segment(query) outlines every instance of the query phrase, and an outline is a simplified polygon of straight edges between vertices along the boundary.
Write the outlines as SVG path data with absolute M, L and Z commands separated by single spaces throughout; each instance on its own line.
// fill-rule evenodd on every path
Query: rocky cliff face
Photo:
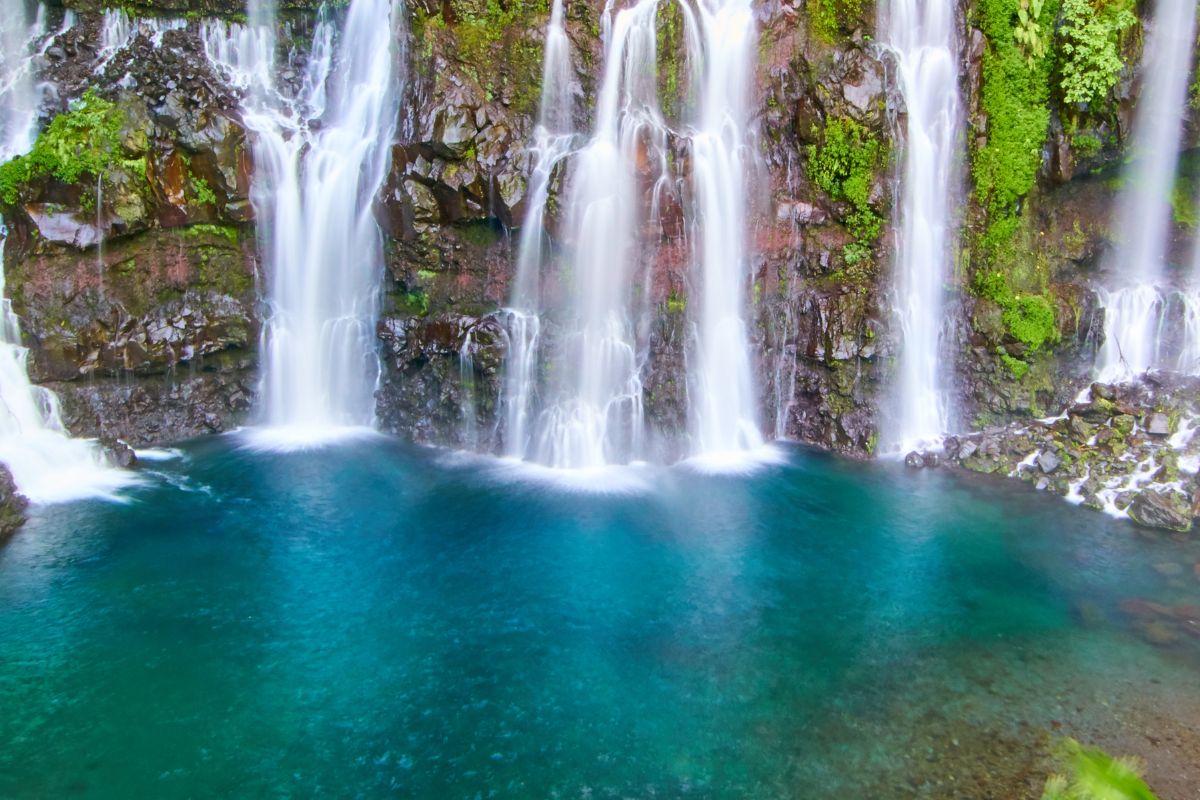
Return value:
M 35 378 L 60 392 L 72 430 L 150 444 L 225 429 L 244 420 L 254 396 L 258 319 L 254 219 L 248 196 L 253 167 L 235 93 L 205 64 L 197 18 L 209 14 L 237 17 L 243 9 L 228 0 L 153 2 L 137 10 L 149 16 L 189 14 L 182 30 L 144 29 L 127 48 L 100 66 L 98 2 L 75 0 L 81 22 L 47 49 L 45 71 L 59 86 L 60 131 L 52 123 L 43 138 L 86 135 L 83 162 L 42 164 L 0 185 L 0 205 L 10 230 L 5 256 L 9 295 L 25 324 Z M 758 6 L 760 40 L 755 119 L 761 160 L 753 197 L 754 336 L 764 427 L 770 432 L 858 456 L 874 451 L 896 349 L 896 329 L 889 311 L 897 137 L 905 113 L 876 39 L 874 4 L 852 0 L 767 0 Z M 963 92 L 968 114 L 961 193 L 963 237 L 946 328 L 961 429 L 1000 427 L 1058 413 L 1084 387 L 1101 323 L 1094 291 L 1097 267 L 1111 243 L 1111 215 L 1139 77 L 1131 67 L 1117 73 L 1116 85 L 1085 102 L 1066 100 L 1067 58 L 1060 47 L 1070 3 L 1049 2 L 1026 33 L 1043 41 L 1042 55 L 1014 35 L 1019 0 L 963 0 Z M 381 426 L 420 441 L 490 449 L 496 445 L 499 384 L 507 339 L 502 309 L 510 292 L 517 230 L 526 212 L 527 147 L 537 111 L 545 6 L 464 0 L 422 1 L 409 6 L 408 83 L 390 176 L 375 209 L 386 238 L 387 276 L 379 336 L 385 369 L 378 394 Z M 686 428 L 686 353 L 689 285 L 679 216 L 661 213 L 645 328 L 647 413 L 666 453 L 677 452 Z M 591 98 L 601 51 L 597 3 L 567 3 L 577 95 Z M 663 8 L 659 78 L 668 117 L 679 114 L 678 14 Z M 1172 253 L 1183 262 L 1196 226 L 1187 202 L 1180 202 Z M 1141 38 L 1136 25 L 1114 36 L 1116 52 L 1127 66 L 1138 62 Z M 297 2 L 286 11 L 301 39 L 313 4 Z M 1186 141 L 1194 148 L 1200 129 L 1193 112 Z M 1196 194 L 1189 178 L 1178 189 L 1184 201 Z
M 5 250 L 6 289 L 29 339 L 31 376 L 59 392 L 69 427 L 77 434 L 121 437 L 138 446 L 225 429 L 250 407 L 257 325 L 253 215 L 248 195 L 252 167 L 233 95 L 208 68 L 199 41 L 189 30 L 166 30 L 158 43 L 147 29 L 105 63 L 100 52 L 99 17 L 87 13 L 47 50 L 47 74 L 59 86 L 60 114 L 48 125 L 31 154 L 5 167 L 3 213 L 9 233 Z

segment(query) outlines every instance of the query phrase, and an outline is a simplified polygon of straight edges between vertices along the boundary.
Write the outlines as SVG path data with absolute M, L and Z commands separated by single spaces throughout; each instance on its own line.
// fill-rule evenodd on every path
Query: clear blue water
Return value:
M 1132 634 L 1117 605 L 1131 595 L 1181 603 L 1200 593 L 1190 567 L 1200 556 L 1192 543 L 1141 539 L 1131 527 L 1044 497 L 886 466 L 850 464 L 794 448 L 782 463 L 747 476 L 706 476 L 678 468 L 639 471 L 644 488 L 622 494 L 581 493 L 518 478 L 504 465 L 376 440 L 288 456 L 250 452 L 226 436 L 191 444 L 176 461 L 146 465 L 153 479 L 124 506 L 94 502 L 41 509 L 0 554 L 0 797 L 713 797 L 1017 797 L 1034 790 L 1049 730 L 1120 740 L 1142 706 L 1184 716 L 1200 663 L 1189 646 L 1155 647 Z M 1186 565 L 1186 574 L 1163 578 L 1163 561 Z

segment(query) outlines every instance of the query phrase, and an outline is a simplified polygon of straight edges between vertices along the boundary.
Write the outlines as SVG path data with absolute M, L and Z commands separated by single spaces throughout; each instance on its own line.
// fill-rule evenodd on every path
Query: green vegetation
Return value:
M 193 192 L 198 202 L 203 205 L 211 205 L 215 206 L 217 203 L 217 198 L 208 183 L 204 178 L 192 175 L 191 184 Z
M 529 112 L 536 108 L 540 92 L 540 72 L 542 56 L 540 37 L 526 35 L 543 27 L 533 20 L 549 14 L 549 0 L 533 0 L 529 2 L 502 2 L 498 0 L 461 0 L 452 4 L 442 4 L 443 14 L 429 16 L 415 15 L 413 30 L 418 41 L 423 41 L 426 59 L 432 56 L 434 37 L 443 32 L 450 31 L 456 59 L 462 67 L 486 92 L 488 101 L 496 99 L 496 93 L 503 87 L 508 89 L 517 111 Z M 445 10 L 449 5 L 451 12 L 448 20 Z
M 865 127 L 851 119 L 832 119 L 825 126 L 823 144 L 808 146 L 808 172 L 813 181 L 834 200 L 847 202 L 852 209 L 843 221 L 855 240 L 844 248 L 844 259 L 847 266 L 870 265 L 874 243 L 882 231 L 884 220 L 870 202 L 871 187 L 876 174 L 886 160 L 885 146 Z
M 1196 78 L 1190 89 L 1191 101 L 1191 107 L 1200 111 L 1200 66 L 1197 66 Z
M 423 288 L 415 288 L 404 292 L 399 296 L 397 306 L 401 312 L 420 317 L 426 317 L 429 313 L 429 297 Z
M 88 90 L 68 111 L 57 116 L 39 137 L 29 153 L 0 166 L 0 200 L 9 205 L 17 203 L 21 187 L 36 178 L 51 176 L 64 183 L 75 183 L 83 176 L 100 176 L 119 160 L 121 131 L 125 118 L 114 104 L 97 96 L 92 90 Z
M 1140 766 L 1135 759 L 1113 757 L 1099 749 L 1085 747 L 1072 739 L 1067 739 L 1059 750 L 1058 760 L 1066 775 L 1053 775 L 1047 780 L 1041 800 L 1158 800 L 1140 776 Z
M 1044 9 L 1044 0 L 1020 0 L 1020 5 L 1017 11 L 1017 24 L 1013 32 L 1014 38 L 1025 53 L 1027 62 L 1032 65 L 1037 60 L 1044 58 L 1047 52 L 1047 44 L 1049 36 L 1039 22 Z
M 679 120 L 688 102 L 687 94 L 692 87 L 687 86 L 686 78 L 687 66 L 682 55 L 685 49 L 683 13 L 677 4 L 665 4 L 659 7 L 657 24 L 658 92 L 663 113 L 668 120 Z
M 1048 299 L 1041 295 L 1015 295 L 1005 304 L 1001 304 L 1004 309 L 1002 318 L 1009 332 L 1032 352 L 1036 352 L 1046 343 L 1056 341 L 1058 337 L 1054 307 Z
M 1051 62 L 1048 57 L 1034 55 L 1019 44 L 1015 33 L 1019 11 L 1023 10 L 1020 0 L 980 0 L 978 21 L 987 41 L 982 63 L 982 108 L 987 117 L 987 142 L 974 151 L 972 170 L 977 198 L 986 211 L 996 219 L 1015 213 L 1016 205 L 1034 186 L 1042 157 L 1042 150 L 1050 125 L 1050 88 Z M 1049 37 L 1058 11 L 1058 0 L 1044 0 L 1035 16 L 1026 10 L 1026 17 L 1039 29 L 1041 37 Z
M 1178 176 L 1173 187 L 1170 201 L 1173 212 L 1173 217 L 1176 224 L 1194 231 L 1200 224 L 1200 219 L 1194 199 L 1195 193 L 1195 181 Z
M 1028 221 L 1020 215 L 1020 203 L 1034 189 L 1042 161 L 1042 149 L 1049 132 L 1052 62 L 1048 47 L 1061 0 L 980 0 L 977 21 L 987 40 L 982 63 L 981 104 L 987 120 L 986 142 L 973 149 L 972 172 L 976 199 L 983 217 L 975 243 L 982 262 L 971 283 L 974 294 L 998 304 L 1007 334 L 1023 345 L 1025 360 L 1059 339 L 1055 304 L 1047 289 L 1047 267 L 1037 254 L 1036 239 Z M 1030 362 L 1002 353 L 1000 358 L 1017 381 L 1030 372 Z M 1098 153 L 1100 140 L 1079 136 L 1084 148 Z
M 864 0 L 808 0 L 807 5 L 811 29 L 815 34 L 827 43 L 835 44 L 852 32 L 861 23 L 864 11 Z
M 463 242 L 478 247 L 489 247 L 501 241 L 504 237 L 503 230 L 488 220 L 475 220 L 458 224 L 454 227 Z
M 1061 65 L 1061 86 L 1065 103 L 1094 105 L 1105 101 L 1118 82 L 1125 65 L 1121 57 L 1121 45 L 1125 34 L 1136 26 L 1138 21 L 1133 9 L 1134 0 L 1063 0 L 1062 14 L 1063 22 L 1060 31 L 1059 58 Z
M 973 290 L 977 296 L 994 302 L 1001 308 L 1002 314 L 1001 318 L 1008 333 L 1025 347 L 1028 354 L 1035 354 L 1048 344 L 1052 344 L 1059 339 L 1054 302 L 1043 293 L 1029 292 L 1014 292 L 1009 279 L 1003 272 L 992 270 L 976 274 Z
M 237 227 L 229 225 L 199 224 L 195 224 L 177 229 L 186 238 L 192 238 L 205 235 L 223 238 L 232 244 L 237 244 L 239 240 L 239 231 Z
M 1001 352 L 999 355 L 1002 362 L 1009 370 L 1014 380 L 1019 381 L 1027 375 L 1030 369 L 1030 365 L 1025 361 Z
M 1071 143 L 1072 149 L 1083 158 L 1092 158 L 1099 154 L 1103 146 L 1103 143 L 1100 138 L 1093 134 L 1087 133 L 1078 133 L 1072 136 Z

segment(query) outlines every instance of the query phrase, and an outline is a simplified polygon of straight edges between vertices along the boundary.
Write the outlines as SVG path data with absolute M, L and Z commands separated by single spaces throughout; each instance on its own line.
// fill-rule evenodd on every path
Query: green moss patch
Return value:
M 865 10 L 873 10 L 873 4 L 868 4 L 861 0 L 808 0 L 807 7 L 810 24 L 810 30 L 827 43 L 836 44 L 851 34 L 862 24 Z
M 842 220 L 855 241 L 844 248 L 843 257 L 847 266 L 871 265 L 874 243 L 882 232 L 884 219 L 870 201 L 871 188 L 877 174 L 886 162 L 887 147 L 863 125 L 851 119 L 832 119 L 825 127 L 821 144 L 808 146 L 808 174 L 815 183 L 834 200 L 846 202 L 851 208 Z

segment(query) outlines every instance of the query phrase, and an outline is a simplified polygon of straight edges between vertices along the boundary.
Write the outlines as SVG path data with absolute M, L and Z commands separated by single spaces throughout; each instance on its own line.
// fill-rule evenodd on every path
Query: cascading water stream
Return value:
M 668 130 L 657 97 L 659 0 L 642 0 L 619 10 L 610 2 L 603 13 L 605 52 L 592 136 L 583 148 L 572 153 L 570 63 L 560 1 L 554 4 L 548 29 L 542 107 L 535 143 L 535 164 L 530 183 L 530 210 L 522 232 L 512 306 L 508 312 L 509 345 L 504 390 L 507 456 L 531 458 L 550 467 L 576 469 L 628 462 L 641 456 L 643 429 L 641 368 L 633 285 L 648 249 L 642 228 L 659 226 L 658 205 L 675 179 L 668 166 Z M 706 459 L 739 456 L 762 446 L 745 315 L 748 276 L 746 199 L 753 153 L 748 110 L 757 34 L 749 0 L 705 0 L 699 5 L 679 4 L 686 30 L 684 59 L 691 68 L 690 86 L 698 102 L 693 122 L 675 134 L 689 146 L 691 197 L 688 232 L 696 294 L 690 398 L 693 456 Z M 571 292 L 554 395 L 531 426 L 541 325 L 539 275 L 548 260 L 544 227 L 550 181 L 557 165 L 569 155 L 573 159 L 564 195 L 566 212 L 555 261 L 560 261 Z
M 641 368 L 630 311 L 633 267 L 638 254 L 636 215 L 641 199 L 639 188 L 662 179 L 666 172 L 666 129 L 658 104 L 656 88 L 657 41 L 655 20 L 659 0 L 640 0 L 632 6 L 615 12 L 611 5 L 605 11 L 605 58 L 592 138 L 578 155 L 570 182 L 565 243 L 572 281 L 572 299 L 567 318 L 570 324 L 556 402 L 542 412 L 535 453 L 536 461 L 557 468 L 588 468 L 629 461 L 640 454 L 643 422 Z
M 753 162 L 753 152 L 746 139 L 749 128 L 748 98 L 758 46 L 750 0 L 700 0 L 693 22 L 700 41 L 691 49 L 702 54 L 698 122 L 691 136 L 691 175 L 696 207 L 691 228 L 693 276 L 699 283 L 699 310 L 696 328 L 696 362 L 689 401 L 693 433 L 692 455 L 707 459 L 732 457 L 763 446 L 744 315 L 747 302 L 748 256 L 746 199 L 749 192 L 747 162 Z
M 1163 345 L 1164 317 L 1170 293 L 1162 284 L 1171 214 L 1170 198 L 1173 189 L 1183 126 L 1195 28 L 1196 4 L 1187 0 L 1157 3 L 1153 24 L 1146 41 L 1143 65 L 1144 89 L 1136 107 L 1131 162 L 1127 177 L 1127 187 L 1120 196 L 1115 221 L 1120 241 L 1107 267 L 1115 276 L 1114 284 L 1099 292 L 1105 320 L 1105 338 L 1098 354 L 1096 367 L 1099 380 L 1109 382 L 1129 380 L 1166 361 Z
M 386 175 L 401 92 L 397 28 L 402 16 L 393 0 L 353 0 L 339 38 L 331 21 L 323 20 L 317 26 L 301 87 L 290 91 L 275 84 L 273 8 L 267 3 L 252 7 L 249 27 L 206 25 L 205 40 L 210 60 L 226 68 L 235 82 L 247 90 L 243 119 L 254 134 L 255 172 L 252 196 L 258 220 L 266 274 L 268 310 L 263 332 L 262 428 L 256 439 L 271 446 L 304 446 L 365 429 L 373 423 L 379 367 L 375 338 L 382 267 L 382 241 L 371 207 Z
M 955 17 L 957 4 L 949 0 L 892 0 L 881 7 L 881 30 L 886 31 L 886 47 L 896 66 L 898 85 L 905 104 L 904 154 L 899 193 L 901 200 L 896 240 L 894 307 L 901 335 L 897 372 L 895 421 L 885 440 L 885 448 L 897 453 L 938 446 L 948 428 L 949 400 L 946 393 L 940 343 L 943 314 L 943 292 L 955 240 L 951 207 L 962 118 L 958 82 L 958 42 Z
M 535 131 L 534 164 L 529 183 L 529 207 L 520 231 L 517 266 L 511 305 L 507 312 L 508 355 L 505 365 L 502 404 L 505 416 L 505 456 L 522 459 L 528 452 L 541 328 L 539 278 L 545 259 L 545 218 L 551 180 L 555 168 L 569 152 L 573 138 L 574 105 L 571 90 L 570 44 L 565 31 L 562 0 L 554 0 L 546 36 L 541 103 L 539 122 Z
M 27 349 L 22 346 L 19 322 L 8 299 L 4 299 L 0 317 L 0 459 L 10 470 L 19 491 L 37 504 L 91 497 L 111 497 L 115 491 L 136 481 L 130 473 L 111 468 L 103 451 L 91 441 L 71 439 L 62 422 L 55 394 L 30 382 L 27 370 Z M 46 10 L 40 6 L 34 23 L 29 25 L 23 0 L 5 0 L 0 22 L 0 164 L 23 154 L 33 146 L 45 88 L 34 82 L 34 59 L 46 48 Z M 4 295 L 3 246 L 6 232 L 0 219 L 0 296 Z

